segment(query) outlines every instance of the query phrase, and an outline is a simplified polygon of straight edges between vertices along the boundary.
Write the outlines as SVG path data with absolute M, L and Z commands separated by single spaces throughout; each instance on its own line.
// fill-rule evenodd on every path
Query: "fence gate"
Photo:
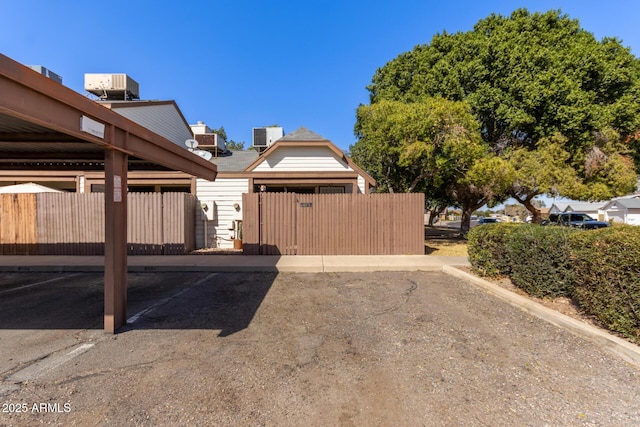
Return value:
M 243 248 L 245 254 L 280 255 L 379 255 L 424 254 L 424 194 L 306 194 L 284 193 L 251 193 L 243 195 Z

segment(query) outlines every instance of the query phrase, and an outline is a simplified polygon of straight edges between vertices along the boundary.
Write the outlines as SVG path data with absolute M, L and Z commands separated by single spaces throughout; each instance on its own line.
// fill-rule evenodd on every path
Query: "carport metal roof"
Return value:
M 127 279 L 126 234 L 126 205 L 127 171 L 149 163 L 173 170 L 177 170 L 208 180 L 214 180 L 217 173 L 215 165 L 105 107 L 9 58 L 0 54 L 0 169 L 29 170 L 72 169 L 98 165 L 105 169 L 105 331 L 112 333 L 126 322 L 126 287 Z

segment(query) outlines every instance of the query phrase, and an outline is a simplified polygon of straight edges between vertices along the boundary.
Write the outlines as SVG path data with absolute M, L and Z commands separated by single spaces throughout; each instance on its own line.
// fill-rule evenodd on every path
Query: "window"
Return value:
M 343 186 L 320 186 L 319 189 L 319 193 L 322 194 L 344 194 L 345 192 L 345 187 Z

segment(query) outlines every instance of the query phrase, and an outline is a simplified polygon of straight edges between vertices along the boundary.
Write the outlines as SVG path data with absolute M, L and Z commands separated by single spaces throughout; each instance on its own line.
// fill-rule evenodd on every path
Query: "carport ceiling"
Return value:
M 9 170 L 32 170 L 43 169 L 70 170 L 102 170 L 104 166 L 104 151 L 103 147 L 87 141 L 37 125 L 21 119 L 0 113 L 0 169 Z M 168 168 L 130 156 L 129 161 L 129 170 L 168 170 Z

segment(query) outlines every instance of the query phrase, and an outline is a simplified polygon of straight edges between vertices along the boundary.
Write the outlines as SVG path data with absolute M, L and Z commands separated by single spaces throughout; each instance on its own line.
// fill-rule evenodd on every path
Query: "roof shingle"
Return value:
M 284 136 L 276 141 L 301 141 L 299 142 L 308 141 L 327 141 L 327 139 L 303 126 L 290 133 Z
M 228 155 L 213 157 L 211 160 L 217 167 L 218 172 L 238 172 L 242 171 L 254 161 L 259 155 L 257 151 L 252 149 L 244 151 L 230 151 Z

